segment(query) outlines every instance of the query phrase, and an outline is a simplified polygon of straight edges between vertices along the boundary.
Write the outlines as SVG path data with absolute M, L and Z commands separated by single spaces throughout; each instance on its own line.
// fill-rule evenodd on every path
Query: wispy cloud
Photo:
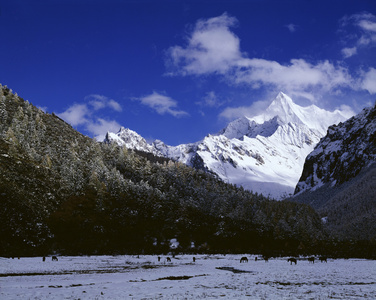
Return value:
M 372 14 L 367 12 L 362 12 L 364 13 L 355 14 L 348 16 L 344 16 L 340 21 L 341 27 L 341 31 L 345 37 L 343 41 L 351 47 L 342 48 L 342 53 L 346 59 L 347 58 L 358 53 L 358 48 L 364 48 L 374 46 L 376 45 L 376 16 Z
M 114 100 L 102 95 L 93 94 L 85 97 L 86 103 L 76 103 L 71 106 L 61 113 L 56 114 L 73 126 L 83 126 L 83 128 L 94 136 L 97 140 L 102 140 L 107 132 L 108 131 L 115 131 L 120 128 L 120 124 L 113 120 L 106 120 L 98 116 L 98 112 L 107 109 L 113 110 L 117 112 L 122 111 L 121 105 Z
M 118 112 L 120 112 L 123 110 L 122 109 L 119 103 L 114 100 L 102 95 L 94 94 L 92 94 L 87 96 L 86 95 L 85 99 L 94 109 L 95 110 L 99 110 L 108 107 Z
M 344 57 L 344 58 L 348 58 L 357 54 L 357 47 L 353 47 L 349 48 L 343 48 L 341 51 Z
M 366 90 L 371 94 L 376 94 L 376 69 L 372 68 L 371 67 L 368 72 L 366 72 L 363 74 L 363 78 L 360 84 L 362 88 Z
M 207 93 L 206 94 L 202 99 L 203 100 L 199 101 L 198 101 L 194 103 L 202 107 L 219 107 L 225 103 L 224 101 L 221 101 L 214 91 L 211 91 Z
M 230 107 L 225 108 L 220 114 L 219 117 L 224 119 L 231 120 L 244 116 L 251 117 L 255 116 L 263 112 L 267 107 L 270 103 L 270 100 L 266 100 L 264 101 L 257 101 L 253 102 L 250 106 Z
M 98 141 L 102 141 L 104 139 L 105 135 L 108 131 L 113 132 L 117 132 L 121 126 L 120 125 L 119 123 L 114 120 L 107 120 L 100 118 L 96 118 L 87 123 L 86 126 L 87 130 L 93 133 L 95 137 Z
M 88 116 L 89 118 L 91 114 L 89 107 L 85 104 L 74 104 L 67 109 L 67 110 L 62 113 L 60 113 L 57 115 L 73 126 L 76 126 L 84 124 L 89 122 Z
M 156 111 L 159 115 L 169 114 L 175 117 L 180 117 L 189 115 L 188 114 L 188 113 L 184 111 L 176 109 L 177 105 L 177 101 L 167 96 L 161 94 L 154 91 L 152 94 L 142 97 L 138 98 L 134 98 L 134 100 L 140 101 L 143 105 L 147 106 Z
M 297 29 L 298 27 L 299 26 L 291 23 L 287 25 L 284 26 L 292 33 L 294 33 Z

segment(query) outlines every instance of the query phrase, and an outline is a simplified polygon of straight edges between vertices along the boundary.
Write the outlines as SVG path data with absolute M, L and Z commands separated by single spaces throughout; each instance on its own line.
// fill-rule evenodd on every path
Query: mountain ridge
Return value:
M 312 105 L 308 107 L 302 107 L 294 103 L 290 97 L 280 92 L 263 113 L 253 117 L 244 116 L 231 122 L 216 134 L 209 134 L 202 140 L 194 143 L 171 146 L 165 144 L 161 141 L 156 140 L 151 144 L 135 146 L 134 142 L 125 129 L 120 129 L 118 133 L 107 133 L 105 143 L 115 142 L 130 148 L 140 147 L 147 151 L 181 162 L 193 167 L 210 171 L 226 182 L 242 186 L 246 189 L 279 199 L 283 198 L 293 193 L 300 176 L 303 166 L 305 157 L 312 151 L 315 144 L 324 136 L 328 126 L 347 119 L 339 110 L 329 112 Z M 136 139 L 144 139 L 140 135 Z

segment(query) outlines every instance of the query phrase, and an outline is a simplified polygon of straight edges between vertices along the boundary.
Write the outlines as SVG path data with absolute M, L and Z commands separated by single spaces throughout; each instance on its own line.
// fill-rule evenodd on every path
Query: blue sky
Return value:
M 116 131 L 122 126 L 130 128 L 149 140 L 159 139 L 171 145 L 198 141 L 208 134 L 217 132 L 233 119 L 244 115 L 251 116 L 257 114 L 281 91 L 289 95 L 297 103 L 303 105 L 315 104 L 329 110 L 339 109 L 355 113 L 375 102 L 376 96 L 376 0 L 295 0 L 257 0 L 187 1 L 115 0 L 102 1 L 66 0 L 34 1 L 2 0 L 0 4 L 0 27 L 1 31 L 0 54 L 0 83 L 9 87 L 25 99 L 51 113 L 57 113 L 81 132 L 91 137 L 103 136 L 107 130 Z

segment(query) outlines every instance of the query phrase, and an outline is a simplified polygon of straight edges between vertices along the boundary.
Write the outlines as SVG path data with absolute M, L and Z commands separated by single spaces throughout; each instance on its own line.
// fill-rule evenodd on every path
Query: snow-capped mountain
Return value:
M 312 105 L 308 107 L 302 107 L 294 103 L 291 98 L 281 92 L 263 113 L 254 117 L 242 117 L 228 124 L 228 126 L 216 134 L 207 136 L 202 140 L 196 143 L 173 146 L 166 145 L 161 141 L 157 140 L 148 145 L 145 140 L 133 131 L 123 128 L 117 133 L 108 133 L 104 142 L 115 142 L 130 148 L 151 152 L 157 155 L 161 155 L 200 169 L 204 169 L 217 174 L 220 178 L 227 182 L 242 186 L 247 189 L 277 198 L 283 197 L 293 193 L 301 174 L 305 158 L 324 135 L 330 125 L 346 120 L 345 116 L 339 111 L 329 112 Z
M 150 152 L 157 155 L 160 155 L 160 153 L 156 153 L 155 150 L 152 145 L 148 144 L 146 140 L 144 138 L 134 131 L 127 128 L 121 127 L 117 134 L 109 132 L 106 134 L 105 141 L 108 142 L 116 142 L 119 146 L 124 146 L 129 149 L 132 149 L 146 152 Z
M 313 151 L 307 156 L 303 172 L 295 191 L 295 195 L 307 191 L 313 191 L 324 185 L 328 184 L 331 186 L 339 185 L 357 176 L 365 168 L 376 162 L 376 105 L 372 108 L 366 108 L 359 114 L 342 123 L 335 125 L 329 127 L 327 134 L 317 145 Z

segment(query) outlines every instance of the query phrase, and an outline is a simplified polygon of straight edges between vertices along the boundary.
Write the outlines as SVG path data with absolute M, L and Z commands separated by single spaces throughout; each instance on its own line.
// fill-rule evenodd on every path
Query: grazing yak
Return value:
M 58 260 L 57 256 L 52 256 L 52 261 L 58 261 Z
M 322 262 L 324 262 L 324 260 L 327 264 L 327 257 L 322 256 L 318 258 L 320 259 L 319 260 Z
M 242 263 L 245 262 L 243 263 L 248 262 L 248 258 L 247 257 L 243 257 L 240 259 L 240 263 Z
M 309 263 L 313 263 L 314 265 L 315 258 L 313 257 L 309 257 L 308 260 Z
M 295 258 L 289 258 L 288 261 L 288 263 L 289 261 L 292 266 L 292 263 L 295 263 L 296 266 L 297 262 L 297 259 Z

